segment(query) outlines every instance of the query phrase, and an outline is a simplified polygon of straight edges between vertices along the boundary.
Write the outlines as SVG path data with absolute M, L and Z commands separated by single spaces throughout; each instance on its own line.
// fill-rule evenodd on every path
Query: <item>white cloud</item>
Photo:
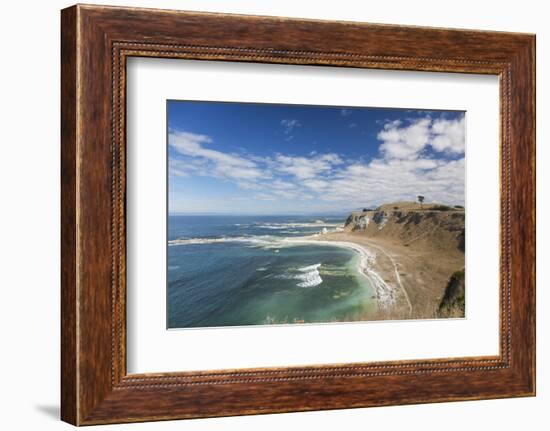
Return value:
M 440 119 L 434 121 L 429 117 L 419 119 L 411 121 L 409 125 L 403 126 L 402 121 L 398 120 L 391 122 L 387 122 L 382 130 L 378 133 L 377 138 L 381 141 L 380 150 L 386 159 L 416 159 L 429 146 L 436 152 L 446 152 L 454 154 L 460 154 L 464 153 L 465 143 L 465 120 L 463 115 L 460 118 L 452 120 Z
M 418 154 L 428 144 L 430 137 L 430 128 L 431 120 L 426 118 L 417 121 L 406 127 L 400 127 L 400 123 L 391 122 L 385 125 L 383 130 L 378 133 L 377 137 L 381 141 L 380 150 L 386 158 L 396 158 L 400 159 L 415 158 Z
M 257 155 L 246 153 L 228 153 L 213 149 L 214 143 L 210 136 L 185 132 L 170 132 L 169 145 L 178 154 L 169 160 L 170 175 L 180 177 L 195 175 L 214 177 L 229 181 L 248 193 L 252 200 L 276 201 L 289 200 L 301 205 L 303 201 L 312 200 L 312 204 L 328 209 L 345 211 L 349 209 L 402 200 L 414 200 L 418 194 L 426 196 L 426 201 L 436 201 L 451 204 L 464 204 L 465 161 L 464 157 L 465 123 L 463 117 L 455 120 L 426 118 L 414 120 L 385 122 L 377 135 L 380 143 L 378 156 L 369 160 L 345 160 L 340 154 L 311 151 L 307 156 L 295 156 L 287 154 Z
M 279 180 L 281 179 L 277 179 L 271 182 L 270 181 L 270 186 L 275 189 L 284 190 L 295 189 L 296 185 L 293 183 L 287 181 Z
M 209 173 L 213 176 L 244 180 L 252 180 L 260 178 L 263 176 L 262 170 L 258 169 L 256 163 L 244 157 L 207 148 L 203 144 L 210 144 L 214 141 L 207 135 L 196 134 L 187 132 L 171 132 L 169 135 L 169 145 L 182 155 L 190 157 L 194 159 L 191 163 L 192 166 L 201 166 L 201 172 L 204 176 Z
M 179 160 L 170 159 L 169 162 L 169 174 L 172 175 L 180 177 L 188 177 L 190 173 L 188 167 L 183 163 Z
M 333 153 L 328 153 L 318 157 L 321 161 L 329 163 L 334 165 L 338 165 L 344 163 L 344 162 L 341 157 L 337 154 Z
M 341 109 L 340 111 L 340 115 L 346 117 L 351 115 L 352 113 L 352 111 L 348 109 Z
M 324 174 L 331 171 L 334 166 L 342 163 L 342 159 L 336 154 L 332 153 L 321 155 L 316 155 L 308 158 L 304 157 L 296 157 L 279 154 L 275 157 L 275 169 L 279 172 L 292 175 L 298 179 L 303 180 L 303 179 L 314 178 L 319 175 Z
M 300 196 L 300 193 L 299 193 L 295 191 L 279 189 L 276 189 L 272 191 L 273 194 L 287 199 L 294 199 Z
M 432 130 L 434 137 L 431 143 L 433 149 L 440 152 L 444 151 L 448 151 L 452 153 L 463 153 L 465 149 L 465 118 L 463 115 L 460 119 L 454 120 L 448 120 L 442 119 L 434 121 L 432 126 Z
M 359 161 L 348 165 L 336 172 L 332 179 L 325 184 L 310 184 L 320 192 L 320 199 L 356 206 L 367 205 L 377 205 L 381 203 L 404 200 L 413 200 L 419 194 L 425 195 L 428 201 L 437 201 L 452 204 L 464 203 L 465 164 L 464 155 L 465 129 L 464 116 L 454 120 L 438 119 L 434 120 L 429 117 L 404 122 L 400 120 L 386 121 L 377 136 L 381 143 L 379 147 L 379 156 L 367 162 Z M 427 149 L 432 149 L 438 158 L 430 156 Z
M 237 186 L 241 189 L 246 190 L 261 190 L 262 186 L 256 182 L 243 180 L 236 180 L 235 182 Z
M 316 179 L 310 179 L 303 182 L 304 186 L 314 191 L 319 193 L 324 191 L 325 190 L 326 190 L 330 183 L 326 180 Z
M 169 163 L 169 174 L 172 175 L 182 177 L 187 177 L 192 174 L 201 174 L 205 167 L 205 161 L 198 159 L 194 159 L 182 160 L 178 159 L 170 158 Z
M 464 178 L 465 172 L 464 158 L 449 161 L 420 158 L 415 160 L 397 159 L 388 160 L 379 158 L 366 163 L 356 163 L 345 168 L 324 188 L 320 198 L 328 201 L 339 202 L 355 207 L 362 206 L 378 205 L 385 202 L 412 200 L 419 194 L 425 195 L 428 201 L 436 201 L 451 204 L 459 204 L 464 202 Z
M 294 119 L 285 119 L 281 120 L 281 122 L 282 127 L 283 126 L 285 135 L 286 134 L 290 134 L 296 127 L 301 127 L 301 123 L 298 120 Z
M 273 201 L 277 200 L 277 197 L 274 196 L 267 193 L 258 193 L 254 195 L 254 197 L 255 199 L 265 201 Z
M 254 167 L 254 163 L 241 157 L 210 149 L 204 148 L 202 144 L 208 144 L 213 142 L 209 136 L 205 135 L 195 134 L 187 132 L 175 132 L 169 135 L 169 142 L 172 147 L 182 154 L 192 156 L 197 156 L 219 163 L 233 166 Z

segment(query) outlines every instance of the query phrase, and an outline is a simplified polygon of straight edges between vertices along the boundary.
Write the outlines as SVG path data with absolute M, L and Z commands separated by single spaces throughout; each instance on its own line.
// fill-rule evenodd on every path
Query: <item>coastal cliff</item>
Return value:
M 463 207 L 454 207 L 438 204 L 427 204 L 422 207 L 418 204 L 413 202 L 401 202 L 383 205 L 375 209 L 366 209 L 362 211 L 355 211 L 350 214 L 345 223 L 344 230 L 355 235 L 373 238 L 387 239 L 406 247 L 421 248 L 428 248 L 434 251 L 457 250 L 464 252 L 465 222 L 465 213 Z
M 422 205 L 415 202 L 396 202 L 352 212 L 341 230 L 318 235 L 320 240 L 344 241 L 362 245 L 372 252 L 374 269 L 381 276 L 381 280 L 394 292 L 395 305 L 391 310 L 383 309 L 381 318 L 386 319 L 464 317 L 465 212 L 463 206 L 451 206 L 435 203 Z

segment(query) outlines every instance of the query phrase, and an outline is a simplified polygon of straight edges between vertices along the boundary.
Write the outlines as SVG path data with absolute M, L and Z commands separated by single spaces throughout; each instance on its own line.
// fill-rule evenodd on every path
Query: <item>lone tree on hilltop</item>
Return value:
M 425 196 L 420 195 L 418 196 L 417 197 L 418 201 L 421 207 L 422 210 L 423 208 L 423 202 L 425 198 L 423 197 Z

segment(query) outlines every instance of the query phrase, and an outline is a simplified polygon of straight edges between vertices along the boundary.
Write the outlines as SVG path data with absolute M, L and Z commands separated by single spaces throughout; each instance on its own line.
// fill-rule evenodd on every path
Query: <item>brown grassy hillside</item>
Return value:
M 438 204 L 430 204 L 421 209 L 417 203 L 406 202 L 387 204 L 382 206 L 375 210 L 352 212 L 345 224 L 346 231 L 373 238 L 385 238 L 407 247 L 413 247 L 418 250 L 427 248 L 433 251 L 443 251 L 458 250 L 464 253 L 465 211 L 461 209 Z
M 438 317 L 464 317 L 464 290 L 456 289 L 457 283 L 450 281 L 453 275 L 458 272 L 464 274 L 465 222 L 465 213 L 463 207 L 452 207 L 436 203 L 420 205 L 413 202 L 400 202 L 386 204 L 371 210 L 352 212 L 348 218 L 341 236 L 366 245 L 378 251 L 377 261 L 386 277 L 385 281 L 395 286 L 403 286 L 412 304 L 412 312 L 399 317 L 433 318 Z M 399 271 L 399 280 L 391 276 L 392 272 Z

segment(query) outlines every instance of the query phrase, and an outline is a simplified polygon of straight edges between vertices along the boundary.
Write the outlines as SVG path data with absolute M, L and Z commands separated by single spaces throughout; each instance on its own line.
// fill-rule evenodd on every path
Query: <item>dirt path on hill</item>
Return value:
M 316 236 L 319 240 L 334 241 L 346 241 L 365 246 L 376 254 L 375 269 L 385 282 L 393 286 L 396 291 L 403 294 L 397 296 L 395 311 L 384 318 L 390 319 L 427 318 L 435 318 L 447 284 L 452 273 L 464 267 L 464 255 L 458 250 L 443 253 L 415 243 L 409 245 L 399 244 L 387 238 L 377 238 L 367 237 L 359 233 L 345 232 L 334 232 Z

